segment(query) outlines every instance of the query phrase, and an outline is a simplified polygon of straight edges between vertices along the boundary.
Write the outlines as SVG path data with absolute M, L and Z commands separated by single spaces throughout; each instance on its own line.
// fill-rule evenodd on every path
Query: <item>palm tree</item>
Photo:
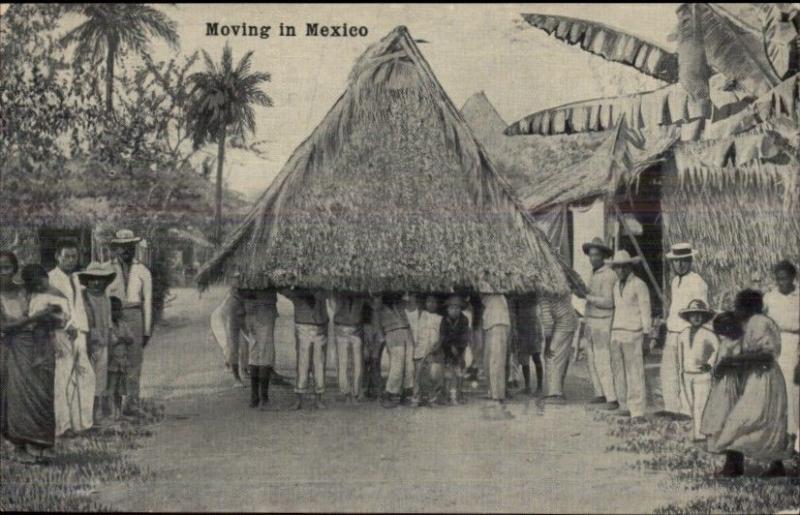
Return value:
M 191 88 L 187 117 L 195 148 L 209 142 L 214 142 L 218 144 L 216 187 L 216 244 L 222 244 L 222 180 L 226 138 L 230 136 L 243 138 L 247 132 L 254 134 L 256 127 L 254 105 L 269 107 L 273 105 L 271 98 L 258 87 L 261 83 L 271 81 L 270 73 L 263 72 L 250 72 L 253 51 L 248 51 L 234 68 L 231 47 L 226 43 L 222 53 L 221 61 L 218 66 L 204 49 L 203 54 L 206 66 L 205 71 L 192 74 L 188 79 Z
M 709 118 L 711 90 L 718 91 L 735 102 L 745 102 L 761 96 L 800 70 L 800 11 L 785 4 L 738 4 L 686 3 L 678 6 L 676 31 L 670 36 L 677 41 L 677 52 L 672 52 L 644 39 L 592 21 L 544 14 L 523 14 L 524 21 L 562 41 L 609 60 L 633 67 L 642 73 L 667 83 L 662 89 L 622 96 L 576 102 L 533 113 L 508 127 L 505 134 L 551 134 L 577 132 L 614 127 L 615 120 L 597 121 L 591 117 L 601 110 L 618 117 L 636 96 L 643 106 L 647 103 L 656 104 L 663 96 L 664 90 L 678 88 L 687 94 L 692 104 L 687 120 Z
M 139 54 L 147 54 L 149 37 L 158 37 L 167 41 L 173 48 L 177 47 L 179 39 L 176 23 L 161 12 L 144 4 L 123 4 L 74 4 L 65 6 L 67 12 L 74 12 L 84 16 L 88 19 L 61 38 L 62 45 L 76 44 L 75 61 L 97 63 L 104 55 L 106 62 L 106 93 L 105 100 L 107 113 L 111 114 L 113 110 L 114 64 L 125 51 L 132 51 Z

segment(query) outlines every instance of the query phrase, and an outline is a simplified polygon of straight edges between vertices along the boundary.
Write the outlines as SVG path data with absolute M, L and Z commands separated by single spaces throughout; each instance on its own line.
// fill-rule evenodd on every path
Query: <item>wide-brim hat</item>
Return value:
M 666 258 L 671 260 L 689 258 L 697 255 L 697 251 L 692 248 L 691 244 L 687 243 L 679 243 L 671 246 L 670 251 L 666 254 Z
M 110 241 L 111 244 L 123 244 L 138 243 L 143 239 L 141 237 L 137 237 L 132 230 L 126 229 L 122 229 L 115 232 L 114 237 Z
M 620 265 L 635 264 L 641 262 L 641 257 L 637 256 L 631 257 L 627 250 L 618 250 L 613 256 L 613 258 L 605 260 L 606 264 L 611 266 Z
M 90 278 L 97 278 L 104 279 L 108 285 L 115 279 L 116 273 L 110 265 L 95 262 L 91 262 L 87 269 L 78 273 L 78 279 L 84 286 Z
M 465 303 L 462 297 L 458 295 L 450 295 L 445 302 L 445 306 L 455 305 L 463 309 Z
M 678 315 L 686 321 L 691 314 L 702 314 L 705 318 L 704 323 L 712 319 L 716 314 L 716 312 L 708 307 L 705 302 L 699 299 L 691 300 L 687 307 L 679 311 Z
M 601 238 L 595 237 L 592 241 L 584 243 L 582 246 L 583 253 L 588 255 L 591 248 L 596 248 L 600 250 L 608 257 L 613 256 L 613 249 L 607 245 L 605 243 Z

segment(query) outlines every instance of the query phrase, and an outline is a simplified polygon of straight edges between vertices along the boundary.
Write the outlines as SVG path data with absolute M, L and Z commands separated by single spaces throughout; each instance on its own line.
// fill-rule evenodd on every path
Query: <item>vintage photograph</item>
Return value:
M 13 4 L 0 8 L 0 511 L 139 512 L 530 513 L 798 513 L 800 503 L 800 3 L 462 4 Z

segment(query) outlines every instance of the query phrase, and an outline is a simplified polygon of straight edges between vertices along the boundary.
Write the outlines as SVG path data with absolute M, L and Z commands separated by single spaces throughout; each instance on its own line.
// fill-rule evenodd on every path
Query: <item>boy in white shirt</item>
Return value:
M 719 346 L 719 342 L 715 333 L 704 325 L 714 317 L 715 313 L 707 307 L 705 302 L 699 298 L 690 302 L 686 308 L 680 310 L 679 316 L 691 324 L 681 332 L 678 341 L 679 363 L 685 396 L 685 401 L 691 413 L 693 424 L 693 442 L 702 442 L 705 438 L 700 429 L 704 408 L 710 392 L 711 382 L 711 371 Z
M 417 322 L 417 332 L 414 344 L 413 356 L 415 373 L 412 402 L 412 406 L 418 406 L 425 401 L 424 394 L 429 394 L 428 402 L 432 404 L 438 400 L 441 392 L 442 372 L 442 360 L 441 351 L 440 328 L 442 317 L 437 313 L 438 307 L 438 299 L 433 295 L 428 295 L 425 300 L 425 308 L 419 315 Z M 428 379 L 433 385 L 433 389 L 429 392 L 424 391 L 423 384 Z

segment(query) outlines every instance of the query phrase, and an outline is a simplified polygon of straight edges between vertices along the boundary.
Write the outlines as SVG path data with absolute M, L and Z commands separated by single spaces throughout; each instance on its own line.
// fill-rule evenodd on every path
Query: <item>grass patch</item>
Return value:
M 133 421 L 102 428 L 96 428 L 79 437 L 58 440 L 54 449 L 56 456 L 48 465 L 24 465 L 8 459 L 5 450 L 0 458 L 0 511 L 110 511 L 111 507 L 101 505 L 91 496 L 103 483 L 144 481 L 150 474 L 128 460 L 127 453 L 138 447 L 138 439 L 152 435 L 147 426 L 163 419 L 163 407 L 149 401 L 142 404 L 143 416 Z
M 618 441 L 608 447 L 608 451 L 631 453 L 640 456 L 635 465 L 642 471 L 667 472 L 681 486 L 692 491 L 704 490 L 715 491 L 713 495 L 681 503 L 675 503 L 660 507 L 655 512 L 661 514 L 706 513 L 772 513 L 797 508 L 800 504 L 800 480 L 797 461 L 783 461 L 789 475 L 785 478 L 764 480 L 757 476 L 764 470 L 765 464 L 747 460 L 746 477 L 731 479 L 717 479 L 713 474 L 723 461 L 720 456 L 708 453 L 691 442 L 691 422 L 679 422 L 658 418 L 649 419 L 645 422 L 633 424 L 627 419 L 596 411 L 594 419 L 609 423 L 609 434 Z

